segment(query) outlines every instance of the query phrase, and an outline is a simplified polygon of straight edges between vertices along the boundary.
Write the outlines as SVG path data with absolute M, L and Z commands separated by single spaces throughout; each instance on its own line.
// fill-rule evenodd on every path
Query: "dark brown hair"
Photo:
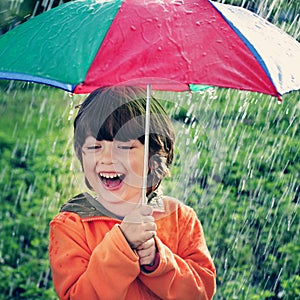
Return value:
M 82 164 L 82 147 L 87 136 L 92 136 L 100 141 L 103 140 L 113 141 L 111 140 L 127 141 L 137 139 L 144 145 L 145 133 L 146 95 L 145 90 L 141 88 L 122 86 L 100 88 L 92 92 L 86 99 L 81 106 L 74 122 L 74 146 L 76 154 Z M 149 164 L 148 185 L 152 190 L 156 188 L 164 177 L 169 174 L 169 168 L 173 160 L 175 139 L 173 127 L 170 119 L 161 105 L 155 98 L 151 96 L 150 109 L 149 151 Z

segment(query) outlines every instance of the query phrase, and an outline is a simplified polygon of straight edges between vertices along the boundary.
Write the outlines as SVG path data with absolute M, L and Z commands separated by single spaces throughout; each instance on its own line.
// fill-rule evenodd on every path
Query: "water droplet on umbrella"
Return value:
M 184 0 L 174 0 L 173 3 L 178 6 L 183 5 L 184 4 Z

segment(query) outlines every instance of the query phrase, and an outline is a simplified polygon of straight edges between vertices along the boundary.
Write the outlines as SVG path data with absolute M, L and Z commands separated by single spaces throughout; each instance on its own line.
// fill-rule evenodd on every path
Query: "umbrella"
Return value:
M 115 85 L 123 82 L 147 86 L 148 99 L 150 94 L 150 84 L 152 89 L 177 91 L 196 90 L 202 85 L 216 86 L 258 92 L 278 97 L 293 90 L 300 89 L 300 43 L 270 23 L 251 12 L 240 7 L 222 4 L 207 0 L 118 0 L 94 1 L 88 0 L 69 2 L 35 17 L 5 34 L 0 39 L 0 79 L 24 80 L 51 85 L 75 93 L 88 93 L 98 87 Z M 148 154 L 147 127 L 150 120 L 146 117 L 145 150 Z
M 69 2 L 35 17 L 5 34 L 0 39 L 0 78 L 31 81 L 48 84 L 76 93 L 88 93 L 100 86 L 113 85 L 131 80 L 138 80 L 141 84 L 141 78 L 154 89 L 181 91 L 194 89 L 196 84 L 200 84 L 253 91 L 278 96 L 300 88 L 300 44 L 294 39 L 255 14 L 240 7 L 222 4 L 206 0 L 117 0 L 95 1 L 87 0 Z

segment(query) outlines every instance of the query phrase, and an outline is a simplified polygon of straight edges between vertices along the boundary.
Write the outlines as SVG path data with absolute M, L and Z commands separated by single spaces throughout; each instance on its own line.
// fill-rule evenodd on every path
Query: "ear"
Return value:
M 149 158 L 149 172 L 155 171 L 158 167 L 159 169 L 159 164 L 157 156 L 159 155 L 157 154 L 154 155 Z
M 149 171 L 152 175 L 152 176 L 158 178 L 156 179 L 161 180 L 167 175 L 169 175 L 169 169 L 167 165 L 167 158 L 163 156 L 158 154 L 154 154 L 154 155 L 150 157 L 149 162 Z

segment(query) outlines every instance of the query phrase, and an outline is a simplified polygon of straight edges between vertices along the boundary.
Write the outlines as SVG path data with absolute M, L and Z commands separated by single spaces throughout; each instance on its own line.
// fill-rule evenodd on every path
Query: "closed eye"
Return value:
M 134 148 L 133 146 L 118 146 L 118 149 L 125 150 L 130 150 Z
M 98 145 L 92 145 L 94 146 L 89 146 L 85 147 L 89 150 L 92 150 L 101 149 L 102 147 Z

